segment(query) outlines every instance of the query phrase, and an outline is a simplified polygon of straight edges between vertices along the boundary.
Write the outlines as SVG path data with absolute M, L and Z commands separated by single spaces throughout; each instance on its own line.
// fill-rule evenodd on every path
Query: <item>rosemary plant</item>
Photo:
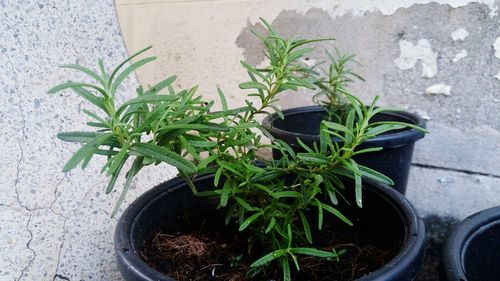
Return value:
M 327 113 L 327 120 L 343 123 L 346 121 L 348 111 L 352 105 L 351 101 L 347 97 L 350 93 L 350 84 L 356 80 L 364 81 L 364 78 L 354 72 L 350 65 L 353 64 L 358 64 L 358 62 L 354 60 L 354 55 L 347 55 L 341 54 L 336 48 L 336 55 L 335 57 L 327 51 L 326 54 L 329 60 L 330 64 L 327 71 L 322 71 L 324 75 L 318 75 L 318 72 L 313 72 L 312 76 L 316 77 L 314 84 L 320 89 L 313 97 L 313 101 L 324 108 Z
M 300 270 L 299 256 L 312 256 L 328 259 L 338 259 L 340 254 L 335 249 L 323 250 L 314 247 L 312 228 L 323 229 L 323 214 L 329 213 L 351 226 L 351 221 L 337 209 L 337 205 L 345 192 L 354 192 L 357 206 L 362 207 L 362 178 L 367 177 L 392 185 L 390 178 L 354 162 L 351 156 L 377 150 L 378 148 L 355 150 L 362 142 L 387 131 L 401 128 L 409 125 L 395 122 L 369 122 L 372 117 L 385 109 L 375 107 L 376 99 L 369 108 L 342 88 L 348 80 L 335 81 L 337 88 L 351 104 L 344 123 L 325 121 L 321 124 L 320 142 L 312 147 L 303 146 L 305 153 L 295 153 L 285 142 L 271 138 L 271 144 L 262 144 L 260 132 L 270 136 L 255 120 L 255 116 L 272 110 L 281 113 L 275 106 L 277 95 L 285 91 L 318 86 L 325 91 L 321 86 L 327 82 L 316 83 L 310 79 L 311 70 L 300 64 L 300 58 L 313 49 L 304 46 L 320 40 L 294 40 L 281 38 L 264 19 L 269 35 L 259 37 L 265 42 L 269 66 L 260 70 L 242 61 L 243 66 L 248 72 L 250 81 L 239 84 L 241 88 L 251 90 L 250 96 L 258 96 L 260 104 L 256 105 L 248 100 L 242 108 L 229 109 L 222 90 L 217 88 L 223 110 L 216 112 L 210 111 L 215 101 L 206 101 L 196 94 L 197 87 L 176 91 L 172 85 L 176 76 L 170 77 L 147 89 L 138 88 L 136 97 L 117 105 L 116 93 L 125 78 L 140 67 L 154 60 L 154 56 L 145 58 L 125 66 L 133 59 L 147 51 L 150 47 L 131 56 L 109 73 L 100 59 L 97 73 L 81 65 L 63 65 L 62 67 L 79 70 L 93 79 L 95 83 L 65 82 L 49 90 L 51 94 L 69 89 L 95 106 L 96 111 L 83 110 L 92 119 L 87 123 L 94 131 L 62 132 L 57 136 L 64 141 L 81 143 L 82 147 L 69 159 L 63 170 L 67 172 L 79 165 L 84 169 L 94 155 L 103 155 L 108 158 L 101 171 L 111 178 L 105 192 L 112 192 L 119 176 L 125 174 L 126 182 L 113 212 L 113 216 L 122 202 L 132 180 L 143 167 L 164 162 L 176 167 L 179 173 L 188 183 L 194 195 L 218 198 L 220 211 L 225 213 L 225 224 L 236 223 L 241 231 L 246 230 L 251 232 L 250 242 L 263 250 L 261 257 L 253 262 L 247 276 L 261 279 L 277 265 L 282 271 L 282 280 L 290 281 L 293 269 Z M 195 174 L 215 173 L 213 190 L 198 192 L 192 178 Z M 257 150 L 269 147 L 280 150 L 284 157 L 277 161 L 266 161 L 257 157 Z M 314 223 L 307 219 L 314 212 L 317 218 Z M 128 161 L 132 163 L 126 173 L 122 171 Z M 342 144 L 332 142 L 332 137 L 341 138 Z M 352 186 L 345 183 L 345 178 L 352 179 Z M 347 58 L 339 61 L 340 65 L 351 59 Z

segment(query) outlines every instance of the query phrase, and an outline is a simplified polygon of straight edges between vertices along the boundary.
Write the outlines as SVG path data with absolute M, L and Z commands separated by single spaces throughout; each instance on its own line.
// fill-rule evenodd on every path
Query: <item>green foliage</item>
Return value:
M 347 55 L 341 54 L 336 48 L 336 55 L 334 56 L 328 52 L 326 52 L 330 64 L 327 71 L 322 70 L 322 73 L 315 72 L 311 74 L 315 79 L 314 83 L 319 90 L 313 97 L 313 101 L 324 108 L 328 115 L 328 120 L 343 124 L 343 123 L 347 122 L 348 114 L 352 106 L 351 99 L 347 96 L 352 95 L 350 92 L 350 84 L 356 80 L 365 81 L 362 77 L 354 72 L 351 67 L 352 64 L 359 64 L 354 59 L 354 55 Z
M 58 134 L 59 138 L 65 141 L 81 143 L 83 145 L 66 164 L 62 171 L 66 172 L 81 164 L 83 169 L 94 155 L 107 155 L 107 161 L 101 171 L 111 178 L 105 192 L 111 192 L 126 162 L 135 158 L 132 166 L 126 173 L 126 185 L 113 213 L 114 214 L 128 189 L 131 180 L 143 167 L 163 162 L 176 166 L 181 174 L 188 175 L 198 172 L 200 165 L 206 167 L 209 163 L 201 160 L 200 153 L 210 148 L 216 148 L 224 152 L 229 143 L 218 145 L 216 134 L 229 131 L 228 122 L 220 122 L 209 112 L 214 102 L 206 102 L 199 96 L 195 96 L 197 86 L 187 90 L 175 91 L 171 84 L 176 80 L 175 76 L 170 77 L 144 91 L 142 87 L 137 88 L 137 96 L 120 105 L 116 103 L 115 93 L 126 77 L 139 67 L 153 60 L 153 57 L 142 59 L 125 68 L 126 63 L 149 49 L 149 47 L 133 55 L 110 73 L 105 72 L 102 66 L 99 74 L 80 65 L 64 65 L 63 67 L 75 69 L 83 72 L 93 79 L 96 83 L 80 83 L 69 81 L 50 89 L 48 93 L 55 93 L 68 88 L 95 106 L 100 110 L 100 114 L 87 110 L 83 111 L 93 120 L 87 124 L 96 131 L 72 132 L 65 132 Z M 232 138 L 241 141 L 233 132 Z M 219 117 L 228 117 L 224 111 Z M 243 121 L 240 126 L 246 125 Z
M 354 192 L 357 206 L 362 207 L 362 178 L 366 177 L 388 184 L 393 184 L 389 178 L 354 161 L 351 156 L 378 150 L 378 148 L 357 150 L 361 143 L 384 132 L 410 126 L 399 122 L 369 122 L 375 115 L 387 109 L 374 107 L 377 99 L 368 107 L 345 89 L 350 76 L 358 77 L 344 66 L 352 57 L 343 57 L 330 68 L 329 80 L 310 79 L 315 71 L 300 64 L 300 58 L 312 50 L 303 46 L 322 40 L 294 40 L 281 38 L 268 23 L 262 20 L 268 31 L 268 35 L 260 37 L 265 44 L 269 66 L 259 70 L 242 61 L 251 81 L 240 84 L 240 88 L 252 90 L 249 96 L 259 97 L 260 105 L 255 107 L 252 102 L 246 100 L 246 106 L 234 109 L 228 108 L 227 102 L 221 89 L 217 89 L 222 107 L 221 111 L 211 112 L 214 101 L 206 101 L 196 94 L 197 87 L 176 91 L 172 85 L 176 76 L 170 77 L 147 89 L 137 88 L 137 96 L 121 104 L 117 104 L 116 93 L 127 76 L 155 58 L 147 57 L 125 66 L 150 48 L 145 49 L 133 55 L 108 73 L 100 59 L 98 73 L 79 65 L 62 66 L 84 72 L 95 83 L 66 82 L 52 88 L 49 94 L 69 89 L 96 107 L 99 113 L 83 110 L 92 119 L 87 124 L 95 130 L 79 132 L 64 132 L 57 135 L 61 140 L 83 144 L 62 169 L 66 172 L 81 164 L 84 169 L 94 155 L 104 155 L 108 159 L 101 171 L 111 178 L 105 192 L 111 193 L 127 162 L 132 162 L 125 174 L 125 184 L 113 213 L 119 208 L 133 179 L 143 167 L 164 162 L 177 167 L 180 176 L 186 180 L 194 195 L 218 198 L 220 210 L 226 213 L 225 224 L 236 223 L 240 231 L 251 232 L 250 241 L 264 251 L 261 258 L 252 263 L 248 276 L 261 276 L 271 271 L 270 266 L 281 267 L 284 281 L 291 280 L 291 269 L 300 270 L 299 255 L 335 260 L 343 253 L 334 249 L 315 249 L 313 231 L 321 231 L 327 213 L 350 226 L 354 223 L 337 209 L 340 200 L 344 200 L 346 192 Z M 342 93 L 342 99 L 350 103 L 343 122 L 325 121 L 321 124 L 320 142 L 311 147 L 301 144 L 306 152 L 296 153 L 283 141 L 271 138 L 271 144 L 262 143 L 262 135 L 270 136 L 254 119 L 257 114 L 267 113 L 270 108 L 280 113 L 275 104 L 278 94 L 288 90 L 319 87 L 323 94 L 330 98 L 329 103 L 338 105 L 341 101 L 335 94 Z M 214 173 L 214 189 L 199 193 L 192 181 L 194 174 Z M 258 158 L 257 150 L 270 148 L 278 150 L 284 156 L 279 160 L 269 162 Z M 352 186 L 345 182 L 346 177 L 352 180 Z M 333 142 L 331 138 L 338 138 L 343 142 Z
M 258 98 L 261 106 L 251 112 L 251 116 L 262 113 L 269 113 L 265 110 L 271 109 L 280 114 L 280 110 L 274 105 L 278 100 L 277 95 L 282 92 L 289 90 L 297 91 L 300 88 L 315 89 L 314 81 L 310 77 L 312 69 L 302 64 L 300 60 L 304 55 L 313 51 L 312 47 L 307 49 L 306 45 L 316 42 L 331 40 L 334 39 L 314 39 L 310 40 L 304 39 L 285 39 L 279 36 L 269 23 L 261 18 L 262 22 L 266 28 L 268 34 L 266 36 L 253 33 L 262 40 L 266 48 L 265 56 L 269 61 L 269 66 L 261 69 L 256 68 L 245 62 L 241 61 L 242 66 L 247 70 L 250 80 L 239 85 L 241 89 L 249 89 L 253 91 L 247 95 Z M 251 101 L 247 101 L 247 104 L 252 105 Z

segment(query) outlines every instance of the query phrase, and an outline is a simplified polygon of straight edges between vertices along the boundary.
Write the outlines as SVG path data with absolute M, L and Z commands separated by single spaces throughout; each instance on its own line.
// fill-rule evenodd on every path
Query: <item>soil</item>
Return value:
M 153 232 L 145 242 L 141 255 L 147 263 L 158 271 L 179 281 L 203 281 L 281 280 L 281 275 L 278 268 L 270 269 L 266 278 L 259 276 L 252 279 L 247 279 L 246 274 L 251 263 L 263 255 L 249 243 L 246 233 L 239 232 L 235 226 L 225 226 L 222 214 L 216 210 L 201 210 L 188 212 L 164 222 L 157 230 Z M 314 234 L 315 247 L 326 250 L 334 248 L 345 251 L 338 260 L 327 260 L 303 256 L 298 258 L 302 269 L 298 272 L 293 272 L 293 280 L 307 281 L 320 280 L 354 280 L 371 272 L 381 267 L 397 255 L 401 242 L 390 239 L 374 242 L 368 242 L 370 235 L 368 230 L 348 226 L 340 222 L 336 218 L 324 219 L 333 223 L 325 224 L 322 232 Z

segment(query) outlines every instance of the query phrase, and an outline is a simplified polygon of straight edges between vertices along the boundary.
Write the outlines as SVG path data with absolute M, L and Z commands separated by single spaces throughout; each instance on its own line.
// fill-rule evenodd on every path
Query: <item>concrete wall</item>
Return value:
M 0 281 L 24 280 L 121 280 L 116 270 L 113 248 L 113 233 L 116 220 L 109 217 L 121 189 L 109 196 L 104 195 L 107 178 L 99 174 L 104 159 L 93 160 L 85 172 L 78 169 L 66 174 L 62 173 L 62 167 L 78 146 L 61 142 L 55 136 L 59 131 L 84 129 L 87 118 L 81 113 L 82 108 L 93 109 L 90 105 L 71 93 L 48 95 L 47 90 L 58 83 L 75 78 L 75 72 L 61 69 L 56 66 L 65 63 L 79 63 L 96 67 L 96 58 L 103 57 L 109 66 L 117 64 L 127 56 L 112 1 L 0 1 L 0 161 Z M 136 180 L 128 203 L 148 188 L 173 176 L 175 171 L 170 167 L 164 166 L 152 171 L 148 171 Z M 133 88 L 138 84 L 133 76 L 120 93 L 122 97 L 135 95 Z M 121 178 L 117 186 L 124 185 Z
M 335 43 L 321 45 L 311 59 L 319 60 L 323 49 L 337 46 L 341 51 L 355 53 L 363 65 L 358 69 L 368 82 L 355 85 L 357 91 L 366 101 L 379 94 L 384 104 L 396 105 L 426 116 L 431 133 L 417 147 L 407 195 L 425 216 L 461 218 L 478 210 L 499 204 L 500 200 L 500 32 L 497 11 L 498 1 L 438 0 L 371 1 L 327 0 L 304 1 L 294 0 L 253 1 L 233 0 L 195 1 L 171 0 L 63 1 L 16 1 L 0 0 L 0 139 L 0 254 L 0 280 L 121 280 L 115 269 L 112 246 L 112 233 L 116 221 L 108 215 L 118 195 L 104 196 L 106 177 L 97 175 L 103 159 L 92 162 L 86 171 L 75 170 L 65 175 L 60 169 L 78 147 L 58 141 L 55 136 L 59 131 L 82 129 L 86 120 L 80 110 L 90 106 L 70 93 L 52 96 L 46 94 L 47 88 L 76 76 L 73 72 L 57 68 L 57 64 L 74 62 L 95 66 L 96 58 L 103 57 L 109 65 L 115 65 L 131 52 L 152 44 L 159 60 L 137 74 L 141 83 L 152 84 L 166 75 L 179 74 L 178 86 L 186 87 L 199 83 L 202 94 L 215 98 L 215 85 L 221 85 L 233 106 L 240 105 L 245 95 L 236 85 L 247 78 L 238 61 L 244 59 L 254 64 L 263 63 L 262 46 L 248 33 L 251 28 L 260 28 L 257 17 L 262 16 L 274 24 L 283 35 L 336 37 Z M 166 165 L 159 168 L 146 170 L 137 179 L 127 202 L 153 185 L 173 176 L 173 169 Z M 310 103 L 310 93 L 289 93 L 280 105 L 288 107 Z M 138 81 L 133 77 L 120 92 L 121 97 L 132 96 Z M 431 86 L 443 83 L 442 94 Z

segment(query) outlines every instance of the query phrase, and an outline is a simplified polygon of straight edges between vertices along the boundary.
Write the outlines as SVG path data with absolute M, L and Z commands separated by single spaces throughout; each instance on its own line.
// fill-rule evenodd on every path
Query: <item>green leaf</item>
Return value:
M 106 191 L 106 194 L 112 193 L 111 192 L 116 183 L 116 181 L 120 173 L 120 172 L 128 157 L 128 155 L 126 156 L 120 160 L 119 166 L 115 169 L 115 171 L 112 175 L 108 184 L 105 193 Z
M 192 157 L 197 160 L 201 160 L 201 158 L 195 149 L 187 142 L 185 138 L 182 135 L 178 137 L 178 138 L 181 143 L 182 147 L 187 150 Z
M 295 254 L 313 256 L 323 258 L 334 258 L 338 257 L 337 253 L 335 252 L 329 252 L 313 248 L 299 247 L 295 248 L 293 248 L 289 249 L 289 251 Z
M 169 102 L 174 101 L 179 99 L 179 96 L 165 95 L 143 95 L 129 100 L 120 106 L 116 113 L 118 115 L 119 115 L 125 110 L 127 106 L 134 104 L 143 103 L 150 103 Z
M 425 129 L 416 125 L 408 123 L 403 122 L 391 121 L 379 121 L 381 122 L 376 122 L 370 123 L 369 127 L 376 127 L 372 129 L 374 129 L 379 126 L 382 125 L 391 125 L 395 127 L 396 128 L 400 126 L 405 127 L 411 128 L 424 133 L 428 133 L 429 132 Z M 373 134 L 371 131 L 370 134 Z M 394 130 L 396 129 L 391 129 Z
M 223 208 L 224 207 L 226 206 L 230 196 L 232 188 L 231 182 L 230 180 L 226 180 L 221 191 L 220 200 L 220 204 Z
M 253 222 L 258 218 L 263 215 L 261 212 L 257 212 L 248 218 L 240 225 L 239 230 L 239 231 L 243 231 L 244 230 Z
M 108 82 L 108 86 L 110 86 L 115 76 L 121 68 L 122 67 L 127 63 L 133 59 L 133 58 L 138 56 L 143 53 L 152 48 L 152 46 L 149 46 L 135 53 L 129 57 L 121 63 L 114 69 L 109 78 Z
M 301 139 L 297 137 L 296 140 L 299 145 L 306 151 L 310 153 L 314 153 L 314 151 L 301 141 Z
M 200 141 L 188 140 L 188 142 L 191 146 L 199 148 L 212 148 L 216 146 L 217 146 L 217 142 L 211 141 Z
M 260 77 L 261 79 L 265 80 L 265 76 L 260 72 L 252 66 L 247 63 L 244 61 L 240 61 L 240 62 L 242 65 L 244 67 L 251 73 Z
M 218 86 L 217 88 L 218 94 L 221 101 L 223 111 L 225 112 L 229 110 L 228 109 L 227 101 L 222 91 Z
M 329 162 L 329 160 L 327 156 L 317 153 L 298 153 L 297 156 L 298 159 L 308 162 L 310 162 L 321 165 L 327 165 Z
M 225 225 L 228 225 L 230 223 L 231 219 L 233 216 L 238 206 L 238 204 L 233 204 L 228 210 L 225 217 Z
M 268 225 L 265 230 L 265 232 L 266 234 L 270 232 L 274 227 L 276 223 L 276 221 L 275 217 L 272 217 Z
M 113 160 L 107 171 L 107 176 L 109 176 L 114 175 L 117 171 L 123 164 L 124 160 L 128 157 L 128 153 L 129 143 L 125 143 L 120 150 L 118 154 L 112 157 Z
M 177 78 L 178 77 L 174 75 L 158 83 L 152 87 L 147 90 L 144 94 L 145 95 L 153 95 L 157 93 L 165 88 L 169 87 Z
M 244 208 L 248 211 L 255 211 L 259 210 L 258 208 L 254 207 L 253 207 L 243 199 L 237 196 L 234 196 L 235 200 Z
M 217 154 L 213 154 L 208 157 L 201 160 L 198 164 L 198 170 L 200 170 L 206 168 L 208 164 L 212 163 L 214 161 L 219 158 L 219 155 Z
M 98 133 L 94 132 L 82 131 L 72 131 L 68 132 L 62 132 L 57 134 L 57 138 L 64 141 L 69 142 L 73 142 L 86 143 L 98 136 Z
M 361 173 L 356 162 L 352 159 L 350 159 L 350 162 L 353 168 L 354 173 L 355 172 L 354 176 L 355 182 L 355 196 L 358 207 L 362 208 L 362 184 Z
M 219 185 L 220 179 L 221 176 L 223 171 L 223 167 L 219 167 L 216 172 L 214 178 L 214 186 L 218 187 L 217 186 Z
M 346 120 L 346 126 L 349 131 L 354 131 L 354 127 L 355 111 L 354 109 L 351 109 L 348 114 Z M 345 134 L 345 141 L 348 145 L 349 144 L 352 142 L 353 138 L 353 136 L 348 134 Z
M 383 174 L 372 169 L 368 167 L 364 166 L 358 164 L 358 168 L 362 174 L 362 175 L 388 185 L 394 185 L 394 184 L 393 180 Z
M 105 83 L 104 81 L 98 74 L 91 70 L 83 66 L 76 64 L 63 64 L 65 65 L 60 65 L 61 68 L 66 68 L 78 70 L 85 73 L 96 80 L 98 82 L 104 87 L 105 87 Z
M 365 153 L 374 152 L 375 152 L 383 150 L 383 147 L 373 147 L 364 149 L 358 150 L 356 150 L 353 155 L 353 156 L 356 155 Z
M 326 121 L 322 121 L 322 125 L 323 124 L 328 128 L 332 129 L 333 130 L 342 132 L 352 137 L 354 136 L 352 131 L 350 130 L 346 127 L 340 124 L 332 122 Z
M 271 195 L 275 198 L 301 198 L 303 197 L 302 194 L 296 191 L 281 191 L 279 192 L 275 192 Z
M 253 268 L 255 267 L 259 267 L 265 265 L 278 258 L 287 254 L 287 249 L 279 249 L 265 255 L 254 262 L 249 266 Z
M 389 131 L 397 130 L 405 128 L 405 126 L 403 125 L 397 125 L 387 124 L 385 125 L 380 125 L 369 127 L 367 131 L 366 130 L 366 134 L 374 137 L 375 136 L 385 133 Z
M 289 260 L 285 258 L 280 258 L 280 261 L 283 272 L 283 281 L 291 281 L 291 273 L 290 269 Z
M 352 222 L 339 211 L 333 207 L 323 203 L 319 202 L 319 200 L 312 201 L 311 205 L 321 206 L 322 209 L 327 211 L 334 215 L 343 221 L 350 226 L 354 225 L 353 224 Z
M 264 84 L 254 81 L 250 81 L 248 82 L 244 82 L 239 84 L 240 89 L 254 89 L 267 90 L 267 88 Z
M 75 87 L 80 88 L 88 87 L 96 90 L 104 96 L 102 97 L 108 97 L 108 96 L 107 92 L 103 89 L 97 86 L 91 84 L 85 83 L 77 83 L 70 81 L 63 83 L 56 86 L 48 90 L 48 94 L 53 94 L 63 90 L 75 88 Z
M 303 226 L 305 237 L 306 235 L 306 240 L 311 244 L 313 243 L 312 238 L 312 237 L 309 224 L 307 219 L 303 212 L 300 210 L 298 210 L 299 215 Z
M 178 169 L 187 173 L 196 173 L 197 170 L 195 165 L 178 154 L 167 149 L 156 145 L 151 143 L 135 143 L 130 149 L 144 156 L 150 157 L 155 159 L 159 161 L 162 161 L 174 166 Z
M 137 157 L 134 161 L 131 167 L 127 173 L 126 176 L 126 181 L 123 189 L 114 208 L 111 213 L 111 217 L 115 217 L 114 216 L 123 202 L 132 182 L 132 180 L 142 167 L 142 163 L 143 161 L 142 157 Z
M 322 229 L 323 221 L 323 209 L 321 204 L 318 199 L 316 199 L 314 200 L 318 209 L 318 230 L 320 230 Z
M 389 107 L 379 107 L 374 109 L 371 115 L 372 115 L 371 117 L 383 112 L 402 112 L 403 110 L 399 108 Z
M 250 180 L 253 182 L 267 182 L 272 180 L 275 179 L 281 175 L 281 172 L 277 170 L 271 170 L 267 171 L 264 171 L 257 174 L 253 176 Z
M 113 135 L 112 133 L 106 133 L 104 134 L 100 134 L 88 142 L 73 155 L 65 165 L 63 169 L 63 172 L 67 172 L 76 167 L 81 161 L 90 156 L 93 154 L 95 149 L 96 149 L 103 143 L 107 140 L 111 138 Z

